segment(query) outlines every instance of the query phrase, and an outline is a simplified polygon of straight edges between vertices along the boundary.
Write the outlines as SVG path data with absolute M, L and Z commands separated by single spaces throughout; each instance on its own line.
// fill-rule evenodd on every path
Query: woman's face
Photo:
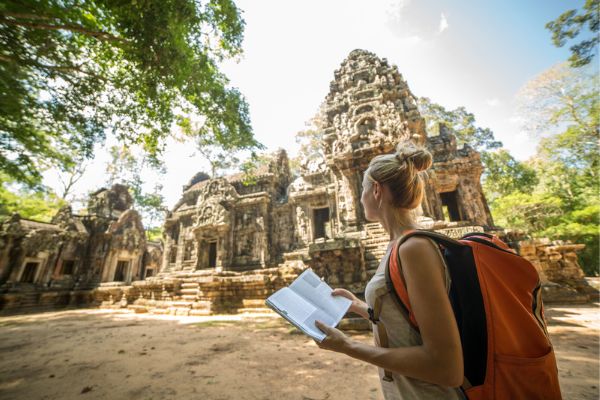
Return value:
M 381 187 L 378 183 L 374 182 L 369 179 L 369 170 L 367 169 L 364 174 L 362 185 L 361 203 L 363 207 L 366 219 L 372 222 L 379 221 L 380 211 L 378 204 L 382 194 L 381 191 Z

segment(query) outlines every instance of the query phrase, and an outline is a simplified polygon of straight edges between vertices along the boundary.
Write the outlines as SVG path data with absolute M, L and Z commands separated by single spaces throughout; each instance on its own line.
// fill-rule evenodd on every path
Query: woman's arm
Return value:
M 444 386 L 456 387 L 461 385 L 463 380 L 463 362 L 460 338 L 445 286 L 444 267 L 437 251 L 428 239 L 415 237 L 404 243 L 400 249 L 401 263 L 413 313 L 418 323 L 423 343 L 419 346 L 392 348 L 376 347 L 353 341 L 337 329 L 325 326 L 321 322 L 316 325 L 329 335 L 324 341 L 318 344 L 320 347 L 340 352 L 393 372 Z

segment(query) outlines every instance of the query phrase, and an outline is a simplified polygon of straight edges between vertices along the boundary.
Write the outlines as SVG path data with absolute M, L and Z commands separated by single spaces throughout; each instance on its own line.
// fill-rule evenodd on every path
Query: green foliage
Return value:
M 146 239 L 152 241 L 162 241 L 163 234 L 163 230 L 162 226 L 158 226 L 156 227 L 148 228 L 145 230 L 146 234 Z
M 148 163 L 146 158 L 137 156 L 131 148 L 124 146 L 120 147 L 114 146 L 110 148 L 111 160 L 107 165 L 107 170 L 108 176 L 107 185 L 111 186 L 116 183 L 127 185 L 132 196 L 135 208 L 141 213 L 145 228 L 150 229 L 157 227 L 163 222 L 164 214 L 167 209 L 164 203 L 164 198 L 161 193 L 162 189 L 162 185 L 156 185 L 151 192 L 144 189 L 144 181 L 141 176 L 143 171 L 149 166 L 159 173 L 164 173 L 165 170 Z
M 575 39 L 587 27 L 591 36 L 570 47 L 571 53 L 569 60 L 572 67 L 581 67 L 590 63 L 597 52 L 597 46 L 600 41 L 600 37 L 598 33 L 600 29 L 600 0 L 586 0 L 581 13 L 574 9 L 567 11 L 559 16 L 556 20 L 547 23 L 545 27 L 552 32 L 552 40 L 554 45 L 558 47 L 563 47 L 568 40 Z
M 453 110 L 448 110 L 442 106 L 433 102 L 428 98 L 423 97 L 418 99 L 418 106 L 421 114 L 425 120 L 428 131 L 433 131 L 438 123 L 443 123 L 453 130 L 456 136 L 459 147 L 464 144 L 469 145 L 478 151 L 482 151 L 500 148 L 503 144 L 499 141 L 495 140 L 493 132 L 488 128 L 483 128 L 476 126 L 475 116 L 463 107 L 459 107 Z
M 309 129 L 296 133 L 295 138 L 296 143 L 300 145 L 297 156 L 290 161 L 291 172 L 296 175 L 300 174 L 301 167 L 303 163 L 319 162 L 325 159 L 325 155 L 323 149 L 323 131 L 320 130 L 314 127 L 310 127 Z
M 527 115 L 527 130 L 542 137 L 539 143 L 536 156 L 527 164 L 518 163 L 507 154 L 496 153 L 484 156 L 492 167 L 484 184 L 487 196 L 492 199 L 490 207 L 497 225 L 529 231 L 533 236 L 567 240 L 587 245 L 580 255 L 580 263 L 587 275 L 597 275 L 600 271 L 600 182 L 598 174 L 600 147 L 598 93 L 597 78 L 584 69 L 572 70 L 562 64 L 544 72 L 527 84 L 520 93 L 523 115 Z
M 507 194 L 494 200 L 490 204 L 496 225 L 529 232 L 534 236 L 543 236 L 547 228 L 552 226 L 558 222 L 562 212 L 561 208 L 562 204 L 559 198 L 541 193 L 521 192 L 520 190 Z
M 18 212 L 21 216 L 25 218 L 43 222 L 49 222 L 59 209 L 66 203 L 53 192 L 46 190 L 32 190 L 16 183 L 4 173 L 0 173 L 0 181 L 3 183 L 0 186 L 0 221 L 10 217 L 13 213 Z
M 210 174 L 211 178 L 215 178 L 224 174 L 233 168 L 238 166 L 240 162 L 239 155 L 241 148 L 233 143 L 228 143 L 224 145 L 220 142 L 214 133 L 209 132 L 198 134 L 203 128 L 202 123 L 194 122 L 188 117 L 178 117 L 178 124 L 181 129 L 184 140 L 190 138 L 195 142 L 197 152 L 209 163 L 211 169 Z M 265 147 L 256 141 L 253 146 L 257 149 L 262 149 Z
M 243 174 L 242 184 L 246 186 L 255 185 L 258 181 L 258 172 L 260 168 L 268 164 L 271 160 L 267 155 L 261 154 L 253 153 L 241 164 L 240 168 Z
M 3 51 L 0 58 L 0 167 L 7 175 L 30 185 L 39 185 L 42 171 L 50 165 L 69 168 L 77 157 L 91 158 L 95 143 L 103 141 L 106 129 L 111 129 L 124 144 L 142 146 L 151 159 L 159 156 L 168 136 L 177 111 L 201 116 L 204 124 L 196 133 L 198 138 L 211 133 L 217 143 L 229 148 L 253 148 L 256 144 L 251 130 L 247 103 L 236 88 L 227 88 L 228 80 L 219 70 L 217 64 L 225 58 L 238 56 L 241 52 L 244 24 L 238 9 L 231 0 L 211 0 L 204 2 L 189 0 L 166 1 L 158 0 L 127 1 L 55 0 L 28 2 L 9 0 L 0 3 L 0 41 Z
M 513 158 L 508 151 L 503 148 L 495 152 L 486 152 L 482 153 L 482 160 L 486 168 L 485 169 L 483 179 L 483 186 L 487 199 L 492 202 L 497 198 L 503 196 L 513 193 L 530 193 L 537 184 L 538 180 L 534 169 L 526 164 L 518 161 Z

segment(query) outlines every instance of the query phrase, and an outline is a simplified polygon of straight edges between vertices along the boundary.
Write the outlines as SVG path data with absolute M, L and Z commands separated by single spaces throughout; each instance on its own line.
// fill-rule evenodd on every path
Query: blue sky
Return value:
M 295 133 L 306 128 L 306 123 L 316 112 L 327 93 L 334 72 L 351 50 L 358 48 L 369 50 L 397 65 L 415 96 L 427 97 L 449 109 L 461 106 L 475 114 L 479 126 L 491 128 L 497 137 L 516 158 L 523 160 L 534 154 L 536 141 L 522 132 L 515 116 L 515 95 L 526 82 L 550 67 L 569 58 L 568 48 L 558 49 L 552 45 L 550 33 L 544 25 L 570 8 L 581 8 L 583 1 L 532 0 L 475 1 L 459 0 L 387 0 L 369 2 L 354 0 L 307 0 L 294 2 L 279 0 L 240 0 L 235 3 L 242 9 L 246 25 L 243 56 L 239 60 L 224 62 L 223 70 L 231 80 L 231 85 L 239 88 L 249 102 L 252 124 L 256 138 L 270 150 L 285 148 L 292 156 L 298 151 L 294 139 Z M 172 206 L 180 198 L 182 186 L 199 170 L 208 170 L 207 163 L 187 144 L 171 143 L 165 155 L 166 176 L 160 178 L 148 171 L 145 175 L 149 189 L 158 181 L 162 182 L 168 206 Z M 102 172 L 108 159 L 101 148 L 93 164 L 76 188 L 78 193 L 85 193 L 102 185 L 106 179 Z M 56 179 L 49 172 L 46 183 L 56 187 Z

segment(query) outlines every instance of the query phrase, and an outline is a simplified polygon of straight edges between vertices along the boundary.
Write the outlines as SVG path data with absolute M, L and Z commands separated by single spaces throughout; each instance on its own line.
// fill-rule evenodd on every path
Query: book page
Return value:
M 306 269 L 289 287 L 278 290 L 264 302 L 271 308 L 306 334 L 319 341 L 321 341 L 327 336 L 315 326 L 315 321 L 319 320 L 330 326 L 335 327 L 347 311 L 351 304 L 351 300 L 338 296 L 331 296 L 332 289 L 310 269 Z
M 285 314 L 290 318 L 299 323 L 303 323 L 308 317 L 316 311 L 316 307 L 309 303 L 296 293 L 288 288 L 283 288 L 278 291 L 267 299 L 268 301 L 280 311 Z
M 328 325 L 335 326 L 345 314 L 350 306 L 351 302 L 350 300 L 340 296 L 332 296 L 332 288 L 325 282 L 320 279 L 311 269 L 306 269 L 289 287 L 317 308 L 329 315 L 329 319 L 335 321 L 335 324 L 328 323 Z
M 323 340 L 327 336 L 314 325 L 315 316 L 319 315 L 319 310 L 305 300 L 292 290 L 288 288 L 284 288 L 279 290 L 266 300 L 266 304 L 283 317 L 307 335 L 319 341 Z

